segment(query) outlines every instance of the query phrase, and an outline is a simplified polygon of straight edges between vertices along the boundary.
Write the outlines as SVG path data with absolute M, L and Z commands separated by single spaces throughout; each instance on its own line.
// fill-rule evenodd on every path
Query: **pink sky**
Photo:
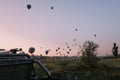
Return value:
M 97 1 L 91 0 L 92 1 L 86 0 L 87 1 L 81 0 L 74 0 L 76 1 L 70 0 L 25 0 L 1 0 L 0 3 L 0 37 L 1 35 L 0 42 L 0 48 L 4 48 L 10 50 L 8 49 L 19 47 L 17 48 L 22 48 L 27 52 L 28 48 L 32 46 L 36 48 L 36 50 L 35 54 L 41 54 L 45 55 L 44 51 L 51 48 L 51 52 L 49 53 L 50 57 L 52 55 L 56 55 L 55 50 L 58 47 L 66 48 L 65 43 L 68 42 L 71 46 L 76 43 L 72 40 L 75 38 L 77 43 L 81 45 L 87 40 L 91 40 L 100 45 L 98 49 L 98 55 L 102 55 L 111 54 L 111 50 L 114 42 L 116 42 L 119 47 L 120 45 L 120 35 L 119 37 L 120 31 L 120 13 L 119 8 L 120 10 L 120 4 L 119 6 L 120 1 L 116 0 L 108 0 L 104 1 L 104 0 Z M 27 4 L 31 4 L 32 7 L 29 11 L 26 7 Z M 76 55 L 75 52 L 77 52 L 76 49 L 69 55 Z M 50 9 L 51 6 L 55 6 L 53 10 Z M 76 33 L 75 28 L 79 29 Z M 98 36 L 94 37 L 94 35 L 95 34 Z

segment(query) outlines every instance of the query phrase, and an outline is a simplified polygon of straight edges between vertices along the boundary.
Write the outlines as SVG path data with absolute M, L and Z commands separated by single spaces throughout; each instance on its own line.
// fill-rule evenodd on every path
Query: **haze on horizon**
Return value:
M 118 46 L 120 46 L 120 35 L 119 37 L 120 31 L 120 0 L 0 0 L 0 38 L 0 48 L 10 49 L 13 48 L 23 48 L 24 51 L 27 52 L 28 48 L 32 46 L 36 48 L 36 50 L 35 54 L 40 55 L 38 54 L 42 54 L 45 55 L 44 51 L 48 49 L 51 49 L 50 53 L 47 56 L 56 55 L 56 51 L 55 53 L 56 48 L 60 47 L 62 48 L 66 48 L 66 43 L 67 43 L 71 46 L 77 43 L 81 45 L 86 41 L 88 40 L 93 41 L 98 44 L 99 44 L 100 47 L 98 49 L 98 55 L 102 55 L 111 54 L 112 46 L 113 48 L 113 43 L 117 43 Z M 70 53 L 70 55 L 76 55 L 77 48 Z M 32 8 L 29 10 L 26 8 L 27 4 L 31 4 Z M 55 8 L 51 9 L 52 5 Z M 79 30 L 75 31 L 76 27 Z M 73 40 L 76 39 L 76 41 Z M 119 50 L 120 52 L 120 47 Z

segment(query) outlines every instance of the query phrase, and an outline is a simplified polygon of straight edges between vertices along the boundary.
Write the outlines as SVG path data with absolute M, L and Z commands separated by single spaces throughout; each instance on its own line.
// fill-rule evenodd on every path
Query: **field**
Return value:
M 120 80 L 120 60 L 118 57 L 117 59 L 115 58 L 113 59 L 101 59 L 97 62 L 99 63 L 93 67 L 91 67 L 88 65 L 87 65 L 79 60 L 80 59 L 76 59 L 60 60 L 44 60 L 42 61 L 46 67 L 47 67 L 50 72 L 51 72 L 52 76 L 53 79 L 72 80 Z

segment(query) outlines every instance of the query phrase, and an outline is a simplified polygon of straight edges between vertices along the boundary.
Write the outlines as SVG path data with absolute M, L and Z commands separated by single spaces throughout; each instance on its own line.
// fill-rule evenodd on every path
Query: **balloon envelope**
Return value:
M 96 37 L 96 34 L 93 36 Z
M 70 48 L 68 45 L 67 48 Z
M 46 56 L 49 52 L 50 51 L 52 50 L 49 49 L 45 51 Z
M 58 50 L 60 50 L 60 47 L 58 47 Z
M 47 51 L 45 51 L 46 56 L 49 52 L 48 49 Z
M 30 47 L 29 49 L 29 53 L 33 54 L 32 53 L 36 50 L 35 49 L 34 47 Z
M 68 43 L 65 44 L 68 45 Z
M 58 51 L 56 48 L 56 53 Z
M 79 30 L 77 29 L 76 27 L 75 31 Z
M 52 11 L 54 8 L 52 5 L 51 7 Z
M 31 5 L 29 3 L 27 6 L 28 9 L 31 9 Z
M 76 39 L 73 39 L 73 41 L 76 41 Z
M 69 51 L 66 53 L 69 54 Z

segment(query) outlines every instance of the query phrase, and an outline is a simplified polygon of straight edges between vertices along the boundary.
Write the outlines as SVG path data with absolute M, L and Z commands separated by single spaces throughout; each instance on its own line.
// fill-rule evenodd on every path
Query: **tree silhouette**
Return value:
M 82 52 L 82 56 L 81 60 L 91 67 L 92 67 L 96 64 L 98 59 L 97 59 L 96 55 L 96 51 L 99 46 L 100 45 L 93 43 L 95 42 L 90 41 L 86 41 L 83 45 Z
M 117 47 L 116 43 L 114 43 L 113 46 L 112 52 L 115 57 L 119 56 L 118 55 L 118 45 Z

